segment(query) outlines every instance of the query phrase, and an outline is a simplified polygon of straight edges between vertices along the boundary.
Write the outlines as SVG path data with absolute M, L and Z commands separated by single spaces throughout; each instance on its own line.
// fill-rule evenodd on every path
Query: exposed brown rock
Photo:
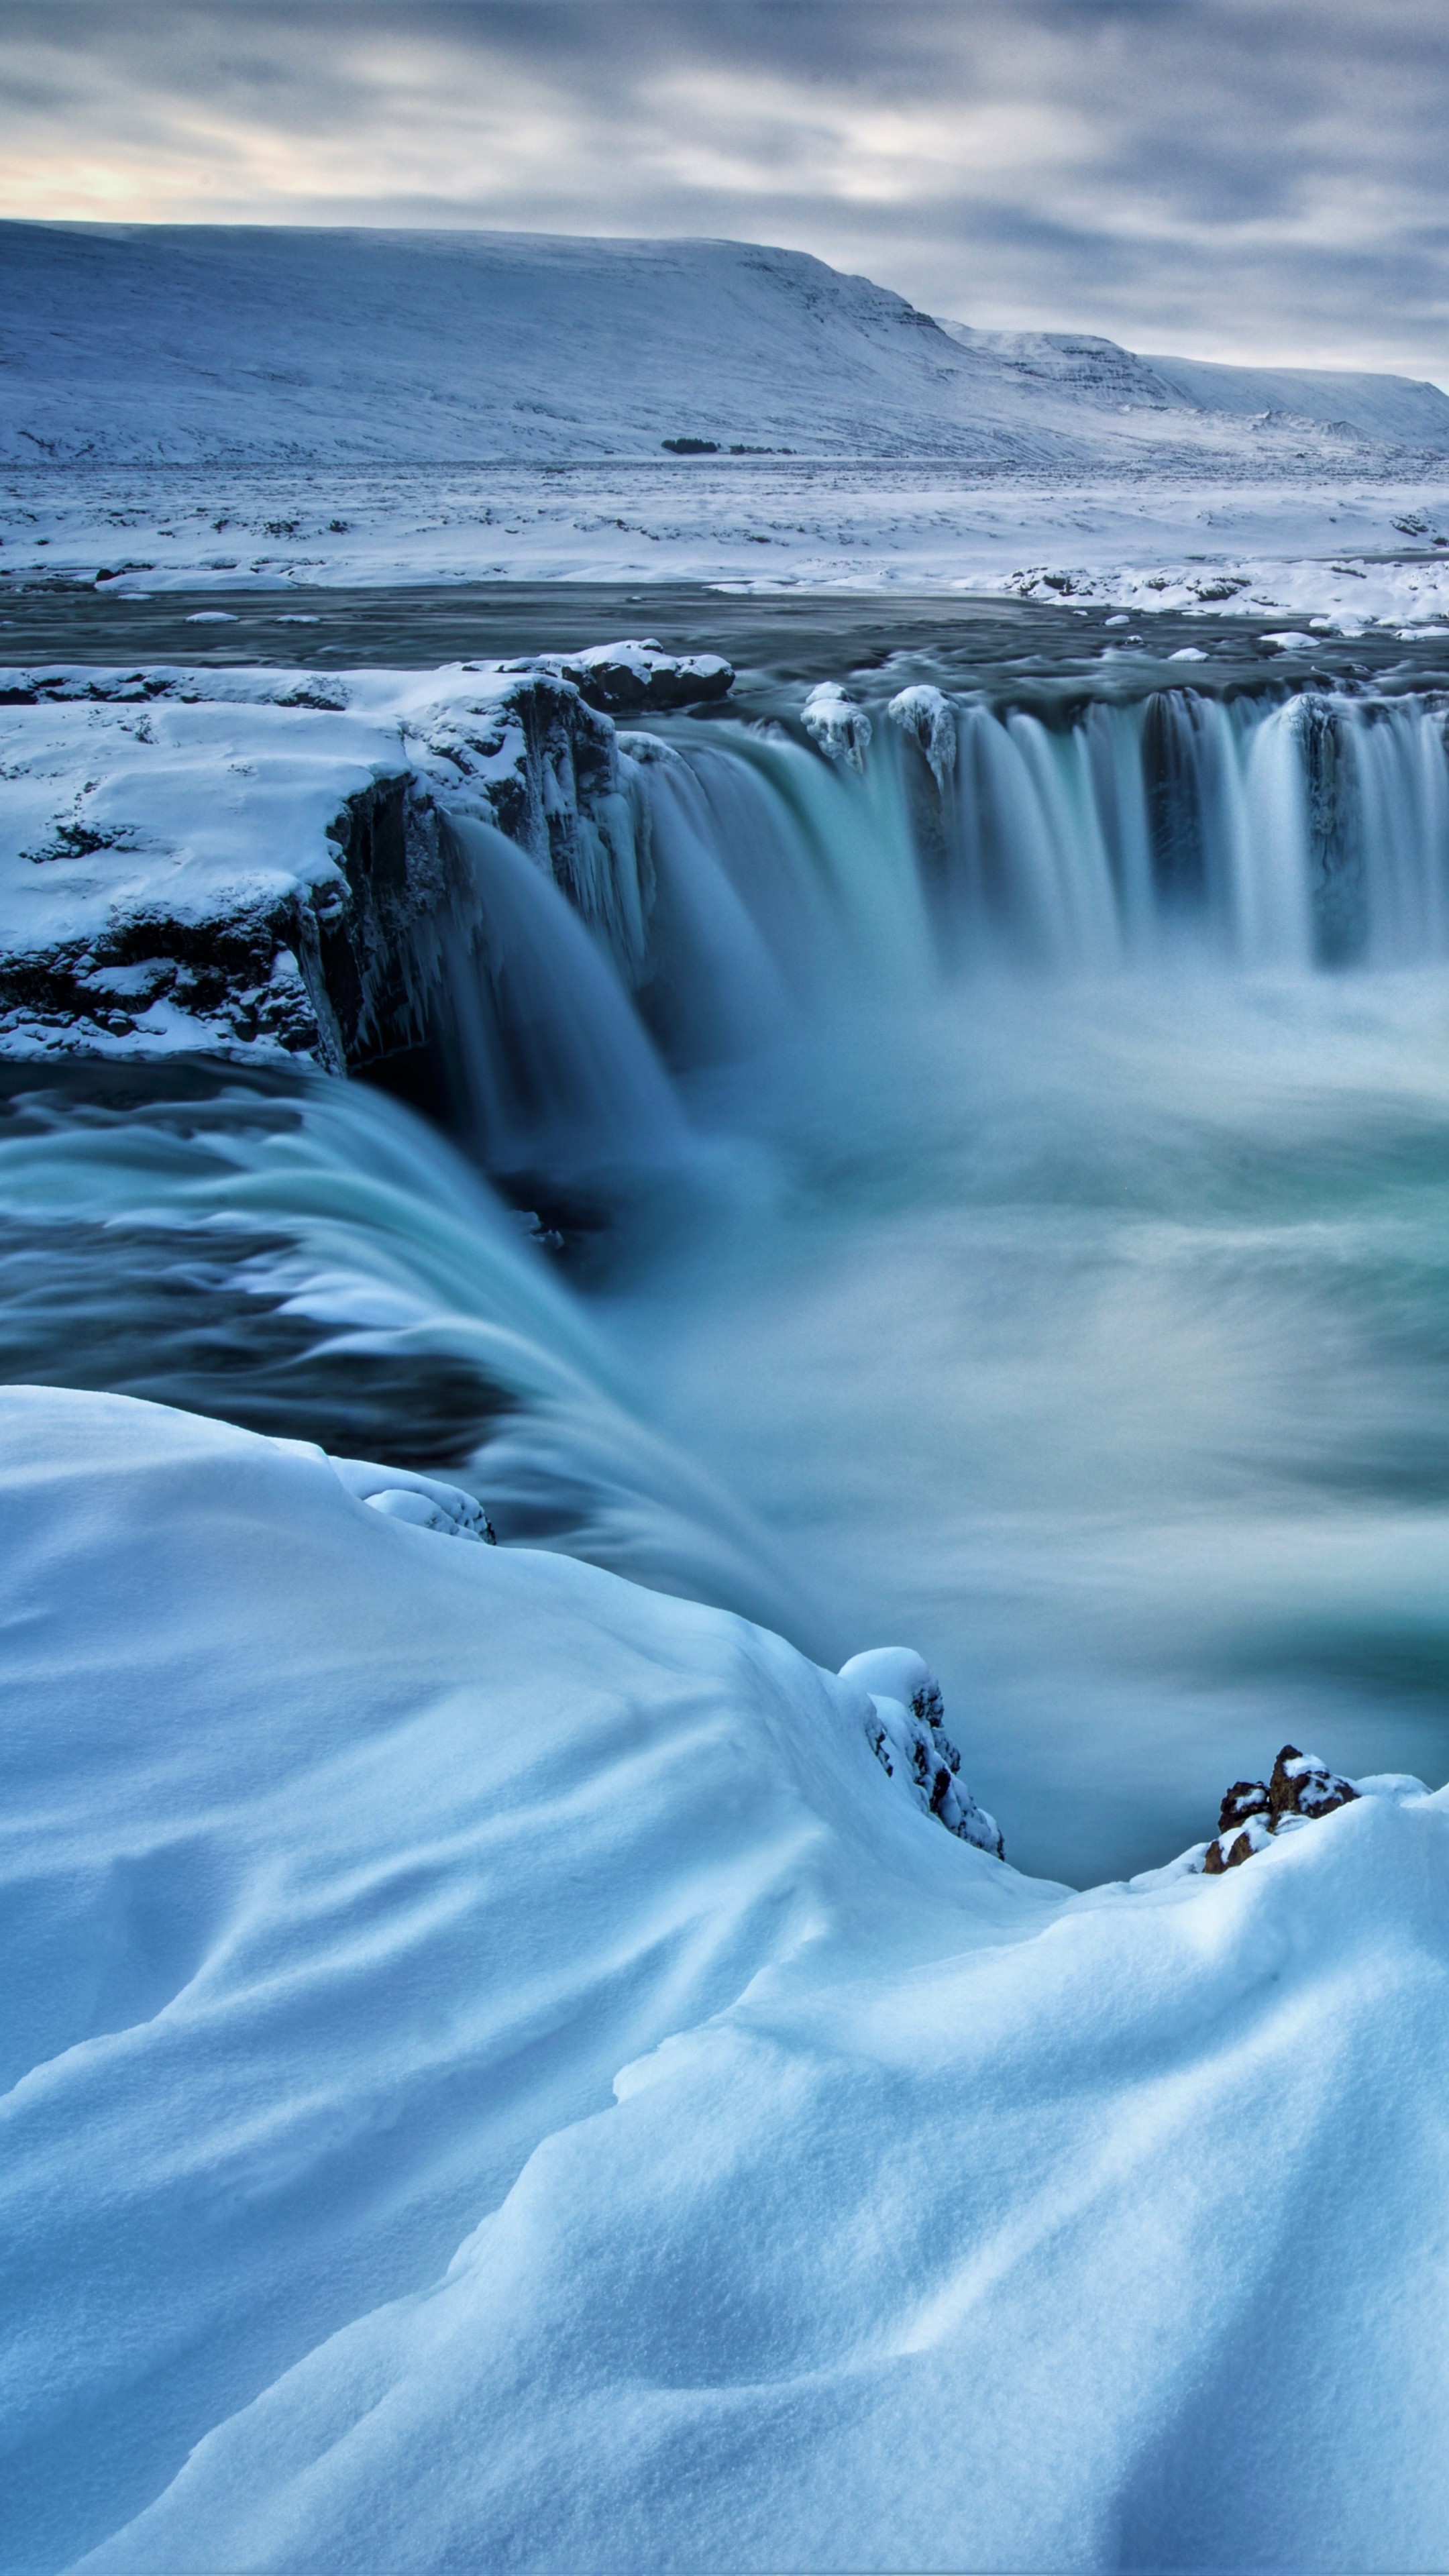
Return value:
M 1203 1874 L 1217 1875 L 1241 1864 L 1266 1846 L 1286 1816 L 1316 1819 L 1356 1799 L 1360 1793 L 1350 1781 L 1332 1771 L 1324 1762 L 1288 1743 L 1280 1750 L 1269 1781 L 1235 1781 L 1222 1800 L 1217 1834 L 1207 1847 L 1202 1864 Z
M 1232 1784 L 1221 1802 L 1218 1833 L 1226 1834 L 1231 1826 L 1243 1824 L 1250 1814 L 1269 1812 L 1270 1798 L 1268 1784 L 1262 1781 L 1239 1780 Z
M 1317 1757 L 1303 1754 L 1291 1744 L 1284 1746 L 1278 1756 L 1267 1789 L 1274 1827 L 1283 1815 L 1290 1813 L 1316 1818 L 1358 1798 L 1359 1793 L 1350 1781 L 1335 1773 Z

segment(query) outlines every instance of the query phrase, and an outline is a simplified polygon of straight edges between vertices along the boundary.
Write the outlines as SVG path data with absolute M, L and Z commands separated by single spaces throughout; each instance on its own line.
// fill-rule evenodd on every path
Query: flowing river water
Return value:
M 1206 686 L 1198 672 L 984 688 L 923 647 L 864 686 L 874 731 L 833 764 L 800 734 L 800 689 L 753 684 L 741 718 L 662 721 L 636 743 L 648 788 L 655 892 L 631 974 L 501 836 L 459 821 L 487 935 L 450 962 L 434 1007 L 450 1134 L 375 1088 L 279 1069 L 10 1066 L 0 1130 L 0 1364 L 9 1377 L 107 1385 L 457 1475 L 486 1497 L 505 1542 L 561 1544 L 635 1577 L 762 1616 L 831 1664 L 869 1643 L 911 1642 L 939 1668 L 967 1776 L 1021 1865 L 1083 1883 L 1159 1861 L 1210 1828 L 1222 1787 L 1292 1738 L 1348 1770 L 1449 1768 L 1449 786 L 1444 701 L 1421 674 Z M 901 681 L 945 691 L 886 716 Z

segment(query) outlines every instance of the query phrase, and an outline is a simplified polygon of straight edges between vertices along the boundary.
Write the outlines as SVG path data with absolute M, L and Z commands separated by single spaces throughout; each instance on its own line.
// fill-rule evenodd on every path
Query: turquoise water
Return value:
M 657 885 L 647 974 L 629 979 L 486 834 L 474 850 L 492 941 L 485 970 L 453 958 L 444 1006 L 463 1079 L 453 1143 L 377 1092 L 291 1071 L 11 1068 L 0 1132 L 0 1363 L 11 1377 L 105 1385 L 460 1476 L 486 1498 L 505 1543 L 561 1545 L 645 1582 L 741 1607 L 834 1664 L 868 1644 L 913 1643 L 938 1666 L 968 1775 L 1021 1865 L 1082 1882 L 1157 1862 L 1209 1830 L 1228 1780 L 1264 1770 L 1287 1737 L 1346 1769 L 1449 1770 L 1449 772 L 1437 707 L 1191 701 L 1057 716 L 960 705 L 955 765 L 940 780 L 881 716 L 863 774 L 830 768 L 784 729 L 672 726 L 648 766 Z M 477 1168 L 503 1143 L 508 1206 Z

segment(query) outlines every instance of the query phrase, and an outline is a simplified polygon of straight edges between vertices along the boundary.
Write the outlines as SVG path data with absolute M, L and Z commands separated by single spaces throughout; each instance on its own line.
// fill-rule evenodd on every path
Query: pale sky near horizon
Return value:
M 870 275 L 937 313 L 984 325 L 1100 331 L 1141 349 L 1250 360 L 1391 367 L 1449 382 L 1449 0 L 0 0 L 0 214 L 54 219 L 435 224 L 623 234 L 704 234 L 782 243 Z

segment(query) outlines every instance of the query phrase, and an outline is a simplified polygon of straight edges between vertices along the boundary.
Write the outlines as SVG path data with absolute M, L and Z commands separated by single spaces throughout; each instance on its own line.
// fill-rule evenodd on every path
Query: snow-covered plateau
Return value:
M 941 587 L 1119 601 L 1128 608 L 1224 601 L 1347 624 L 1444 617 L 1449 577 L 1434 548 L 1449 537 L 1449 395 L 1405 379 L 1145 358 L 1089 336 L 973 332 L 802 254 L 732 242 L 632 242 L 499 234 L 0 225 L 7 294 L 0 322 L 0 561 L 6 573 L 150 586 L 471 578 L 694 578 L 758 586 Z
M 1449 2521 L 1443 2460 L 1449 1811 L 1411 1779 L 1387 1778 L 1216 1878 L 1194 1863 L 1073 1896 L 940 1829 L 871 1753 L 902 1656 L 835 1679 L 762 1630 L 558 1557 L 470 1544 L 466 1509 L 310 1449 L 119 1398 L 17 1388 L 0 1401 L 8 2057 L 3 2164 L 8 2564 L 107 2569 L 1437 2567 Z
M 1100 338 L 982 332 L 923 314 L 895 293 L 801 253 L 727 240 L 633 240 L 461 231 L 5 224 L 0 229 L 5 275 L 3 454 L 12 461 L 115 463 L 564 461 L 685 450 L 750 455 L 943 455 L 990 464 L 1136 464 L 1155 455 L 1280 463 L 1449 459 L 1449 397 L 1433 385 L 1390 376 L 1236 368 L 1136 355 Z

